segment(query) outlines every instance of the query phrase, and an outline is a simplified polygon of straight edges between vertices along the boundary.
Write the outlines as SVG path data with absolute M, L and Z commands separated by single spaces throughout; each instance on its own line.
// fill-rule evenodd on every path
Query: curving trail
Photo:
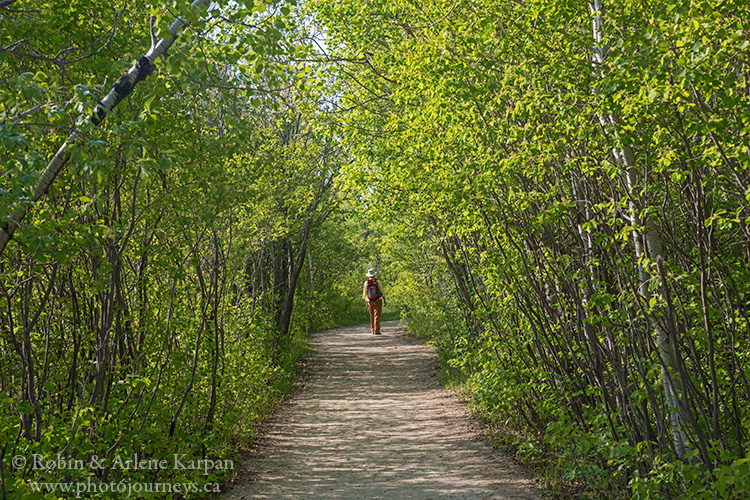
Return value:
M 492 498 L 539 499 L 538 492 L 528 473 L 489 445 L 463 404 L 443 390 L 435 374 L 436 363 L 434 351 L 400 333 L 396 322 L 384 323 L 383 336 L 370 335 L 368 325 L 335 329 L 314 334 L 311 338 L 315 351 L 309 362 L 309 371 L 302 385 L 263 433 L 224 496 L 228 498 L 318 498 L 377 499 Z

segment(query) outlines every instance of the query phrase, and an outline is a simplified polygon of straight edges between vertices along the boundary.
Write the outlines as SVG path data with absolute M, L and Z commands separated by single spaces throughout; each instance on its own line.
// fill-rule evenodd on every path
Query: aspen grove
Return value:
M 3 498 L 36 497 L 30 484 L 41 481 L 190 481 L 200 485 L 228 481 L 238 453 L 252 441 L 260 423 L 291 388 L 310 331 L 366 320 L 360 300 L 364 270 L 375 265 L 383 274 L 389 303 L 410 331 L 436 348 L 446 381 L 458 385 L 499 441 L 533 469 L 553 498 L 745 498 L 750 490 L 750 7 L 745 0 L 698 0 L 670 2 L 535 0 L 240 0 L 228 2 L 139 0 L 107 4 L 90 0 L 0 0 L 0 492 Z M 93 459 L 135 464 L 201 464 L 197 467 L 71 467 Z M 35 467 L 33 457 L 70 459 L 66 467 Z
M 748 348 L 750 293 L 750 28 L 746 1 L 639 2 L 495 1 L 368 2 L 316 0 L 314 4 L 321 23 L 329 29 L 327 60 L 337 69 L 338 120 L 354 163 L 345 170 L 349 182 L 370 194 L 374 222 L 383 234 L 382 258 L 395 282 L 410 329 L 432 339 L 445 363 L 466 381 L 478 410 L 506 436 L 506 443 L 541 469 L 551 490 L 560 496 L 673 498 L 684 495 L 707 498 L 738 498 L 750 492 Z

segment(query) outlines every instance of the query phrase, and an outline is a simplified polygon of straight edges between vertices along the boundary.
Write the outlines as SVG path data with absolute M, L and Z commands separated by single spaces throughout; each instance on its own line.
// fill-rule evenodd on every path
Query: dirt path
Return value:
M 489 446 L 463 404 L 443 390 L 436 376 L 434 351 L 400 334 L 395 322 L 385 323 L 382 336 L 370 335 L 368 326 L 343 328 L 317 333 L 311 338 L 315 350 L 304 383 L 268 427 L 240 470 L 238 478 L 228 489 L 225 498 L 325 498 L 369 499 L 498 498 L 539 499 L 535 485 L 526 472 Z

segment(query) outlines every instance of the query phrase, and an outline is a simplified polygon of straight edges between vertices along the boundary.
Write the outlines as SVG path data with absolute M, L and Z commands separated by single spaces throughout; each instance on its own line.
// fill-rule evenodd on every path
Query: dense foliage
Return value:
M 274 2 L 143 2 L 106 6 L 87 0 L 0 0 L 0 237 L 13 236 L 0 246 L 0 493 L 32 496 L 35 481 L 150 481 L 154 470 L 117 467 L 97 469 L 42 468 L 12 460 L 31 456 L 113 459 L 118 456 L 224 458 L 254 433 L 257 420 L 279 399 L 304 348 L 304 332 L 350 320 L 361 312 L 361 270 L 381 265 L 390 306 L 399 306 L 413 331 L 430 337 L 447 367 L 464 377 L 479 410 L 508 435 L 521 456 L 543 467 L 549 485 L 560 495 L 731 498 L 750 491 L 750 352 L 750 31 L 746 1 L 710 0 L 659 4 L 551 1 L 443 0 L 322 0 Z M 170 468 L 159 480 L 209 483 L 230 472 Z M 143 60 L 162 39 L 171 43 L 166 57 Z M 116 107 L 103 104 L 114 91 Z
M 38 496 L 32 485 L 42 481 L 138 483 L 195 482 L 199 488 L 227 478 L 232 470 L 87 467 L 95 456 L 103 465 L 127 459 L 174 460 L 237 458 L 234 452 L 254 434 L 256 423 L 287 390 L 308 329 L 330 326 L 351 306 L 351 291 L 334 285 L 350 272 L 348 264 L 357 248 L 350 238 L 334 182 L 342 160 L 340 148 L 322 131 L 312 131 L 311 97 L 294 88 L 306 70 L 287 57 L 306 52 L 295 27 L 293 5 L 237 3 L 192 11 L 186 4 L 174 12 L 171 2 L 131 3 L 108 7 L 96 2 L 0 2 L 0 176 L 0 225 L 7 230 L 21 207 L 29 211 L 0 257 L 0 472 L 2 497 Z M 97 128 L 88 118 L 120 74 L 149 49 L 149 13 L 161 38 L 177 14 L 190 22 L 170 51 Z M 76 129 L 65 163 L 45 198 L 34 193 L 49 159 Z M 36 466 L 32 457 L 82 459 L 85 468 Z
M 750 392 L 748 358 L 750 289 L 750 74 L 747 3 L 733 0 L 666 3 L 537 1 L 453 0 L 368 2 L 316 0 L 316 19 L 329 30 L 325 58 L 337 75 L 333 100 L 344 140 L 355 161 L 346 171 L 351 185 L 361 186 L 384 238 L 382 253 L 412 329 L 430 335 L 447 362 L 464 373 L 480 408 L 516 438 L 517 450 L 548 467 L 547 478 L 564 495 L 676 497 L 730 498 L 750 491 Z

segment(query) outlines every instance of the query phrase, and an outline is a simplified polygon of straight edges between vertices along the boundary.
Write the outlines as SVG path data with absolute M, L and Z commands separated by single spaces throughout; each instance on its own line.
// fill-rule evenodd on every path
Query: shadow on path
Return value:
M 527 472 L 489 446 L 470 418 L 464 405 L 446 392 L 435 375 L 435 351 L 400 334 L 396 322 L 384 323 L 383 335 L 375 336 L 369 332 L 369 325 L 342 328 L 316 333 L 311 338 L 314 349 L 305 383 L 280 411 L 245 460 L 238 477 L 225 494 L 224 498 L 308 498 L 387 499 L 476 498 L 539 499 L 536 487 Z

